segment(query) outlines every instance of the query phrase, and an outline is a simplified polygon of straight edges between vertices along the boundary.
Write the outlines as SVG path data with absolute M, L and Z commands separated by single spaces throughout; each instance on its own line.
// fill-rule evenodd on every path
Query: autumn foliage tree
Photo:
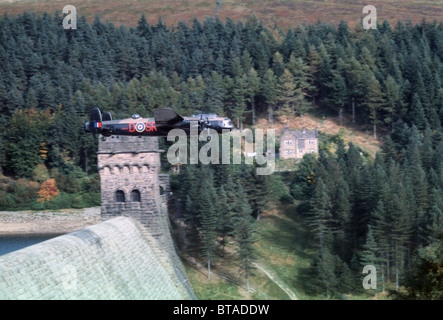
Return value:
M 45 202 L 49 201 L 53 198 L 59 195 L 59 189 L 57 188 L 55 179 L 49 179 L 42 184 L 38 193 L 39 197 L 37 201 L 42 203 Z

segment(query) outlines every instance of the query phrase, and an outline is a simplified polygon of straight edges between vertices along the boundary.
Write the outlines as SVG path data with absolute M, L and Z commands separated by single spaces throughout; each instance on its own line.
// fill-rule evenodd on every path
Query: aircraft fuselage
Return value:
M 114 135 L 139 136 L 159 136 L 157 137 L 167 136 L 170 131 L 174 129 L 182 129 L 188 136 L 193 132 L 200 134 L 201 131 L 210 129 L 214 130 L 218 133 L 223 133 L 234 128 L 229 118 L 219 117 L 215 114 L 207 115 L 203 114 L 190 117 L 178 117 L 174 120 L 169 122 L 165 121 L 158 121 L 154 118 L 142 118 L 138 115 L 133 115 L 132 118 L 117 120 L 112 120 L 92 121 L 85 123 L 85 132 L 98 133 L 105 137 Z M 190 130 L 194 128 L 197 130 Z M 101 114 L 99 118 L 101 119 Z

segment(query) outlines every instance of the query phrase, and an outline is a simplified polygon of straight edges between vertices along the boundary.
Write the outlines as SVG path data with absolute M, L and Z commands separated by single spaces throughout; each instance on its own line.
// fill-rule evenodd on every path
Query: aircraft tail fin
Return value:
M 166 108 L 161 108 L 163 109 L 158 109 L 154 111 L 154 114 L 155 122 L 159 124 L 171 124 L 183 121 L 184 118 L 178 114 L 172 109 Z
M 90 121 L 85 124 L 85 128 L 86 132 L 89 132 L 94 134 L 102 132 L 101 131 L 102 121 L 102 117 L 100 109 L 98 107 L 94 107 L 90 115 Z
M 110 112 L 104 112 L 103 114 L 102 121 L 112 121 L 112 116 Z

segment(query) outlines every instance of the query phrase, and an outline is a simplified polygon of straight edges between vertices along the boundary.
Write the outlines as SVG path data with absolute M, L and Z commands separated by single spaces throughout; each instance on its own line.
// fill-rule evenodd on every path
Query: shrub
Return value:
M 44 203 L 45 207 L 45 209 L 54 210 L 70 208 L 72 208 L 73 198 L 74 200 L 75 195 L 69 194 L 64 192 L 60 192 L 58 196 L 53 198 L 49 201 Z
M 5 192 L 5 191 L 0 190 L 0 209 L 5 210 L 15 207 L 15 203 L 13 195 Z
M 24 178 L 19 179 L 10 184 L 9 192 L 13 195 L 14 199 L 14 203 L 16 208 L 25 208 L 29 206 L 34 201 L 37 196 L 37 193 L 39 189 L 39 184 L 36 182 L 30 181 Z
M 98 193 L 87 193 L 83 195 L 84 207 L 93 207 L 100 206 L 101 204 L 101 196 L 100 192 L 96 192 Z
M 284 195 L 280 197 L 280 201 L 284 204 L 292 204 L 294 201 L 293 197 L 288 194 L 284 194 Z
M 33 172 L 33 180 L 39 183 L 43 183 L 50 178 L 49 172 L 47 168 L 44 164 L 38 164 L 35 168 Z
M 51 169 L 51 177 L 55 180 L 58 187 L 61 191 L 64 191 L 68 193 L 75 193 L 79 191 L 80 191 L 80 185 L 76 178 L 72 174 L 66 175 L 61 172 L 57 169 L 53 169 L 52 171 Z
M 72 207 L 78 209 L 80 209 L 85 207 L 85 204 L 82 195 L 78 195 L 73 199 L 72 203 Z

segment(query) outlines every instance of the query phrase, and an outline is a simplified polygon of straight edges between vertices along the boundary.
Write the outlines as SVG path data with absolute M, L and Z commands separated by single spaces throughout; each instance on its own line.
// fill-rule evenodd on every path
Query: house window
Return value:
M 299 149 L 299 153 L 301 154 L 305 151 L 303 149 Z
M 131 201 L 136 202 L 141 202 L 141 198 L 140 193 L 138 190 L 133 190 L 131 193 Z
M 306 140 L 304 139 L 299 139 L 298 142 L 298 148 L 301 149 L 305 149 L 305 144 Z
M 309 140 L 309 145 L 314 145 L 315 143 L 315 141 L 313 140 Z
M 124 203 L 125 201 L 125 195 L 123 191 L 119 190 L 117 191 L 116 192 L 116 202 Z
M 285 140 L 284 145 L 288 146 L 292 146 L 292 140 Z
M 293 154 L 292 150 L 285 150 L 285 155 L 292 155 Z

